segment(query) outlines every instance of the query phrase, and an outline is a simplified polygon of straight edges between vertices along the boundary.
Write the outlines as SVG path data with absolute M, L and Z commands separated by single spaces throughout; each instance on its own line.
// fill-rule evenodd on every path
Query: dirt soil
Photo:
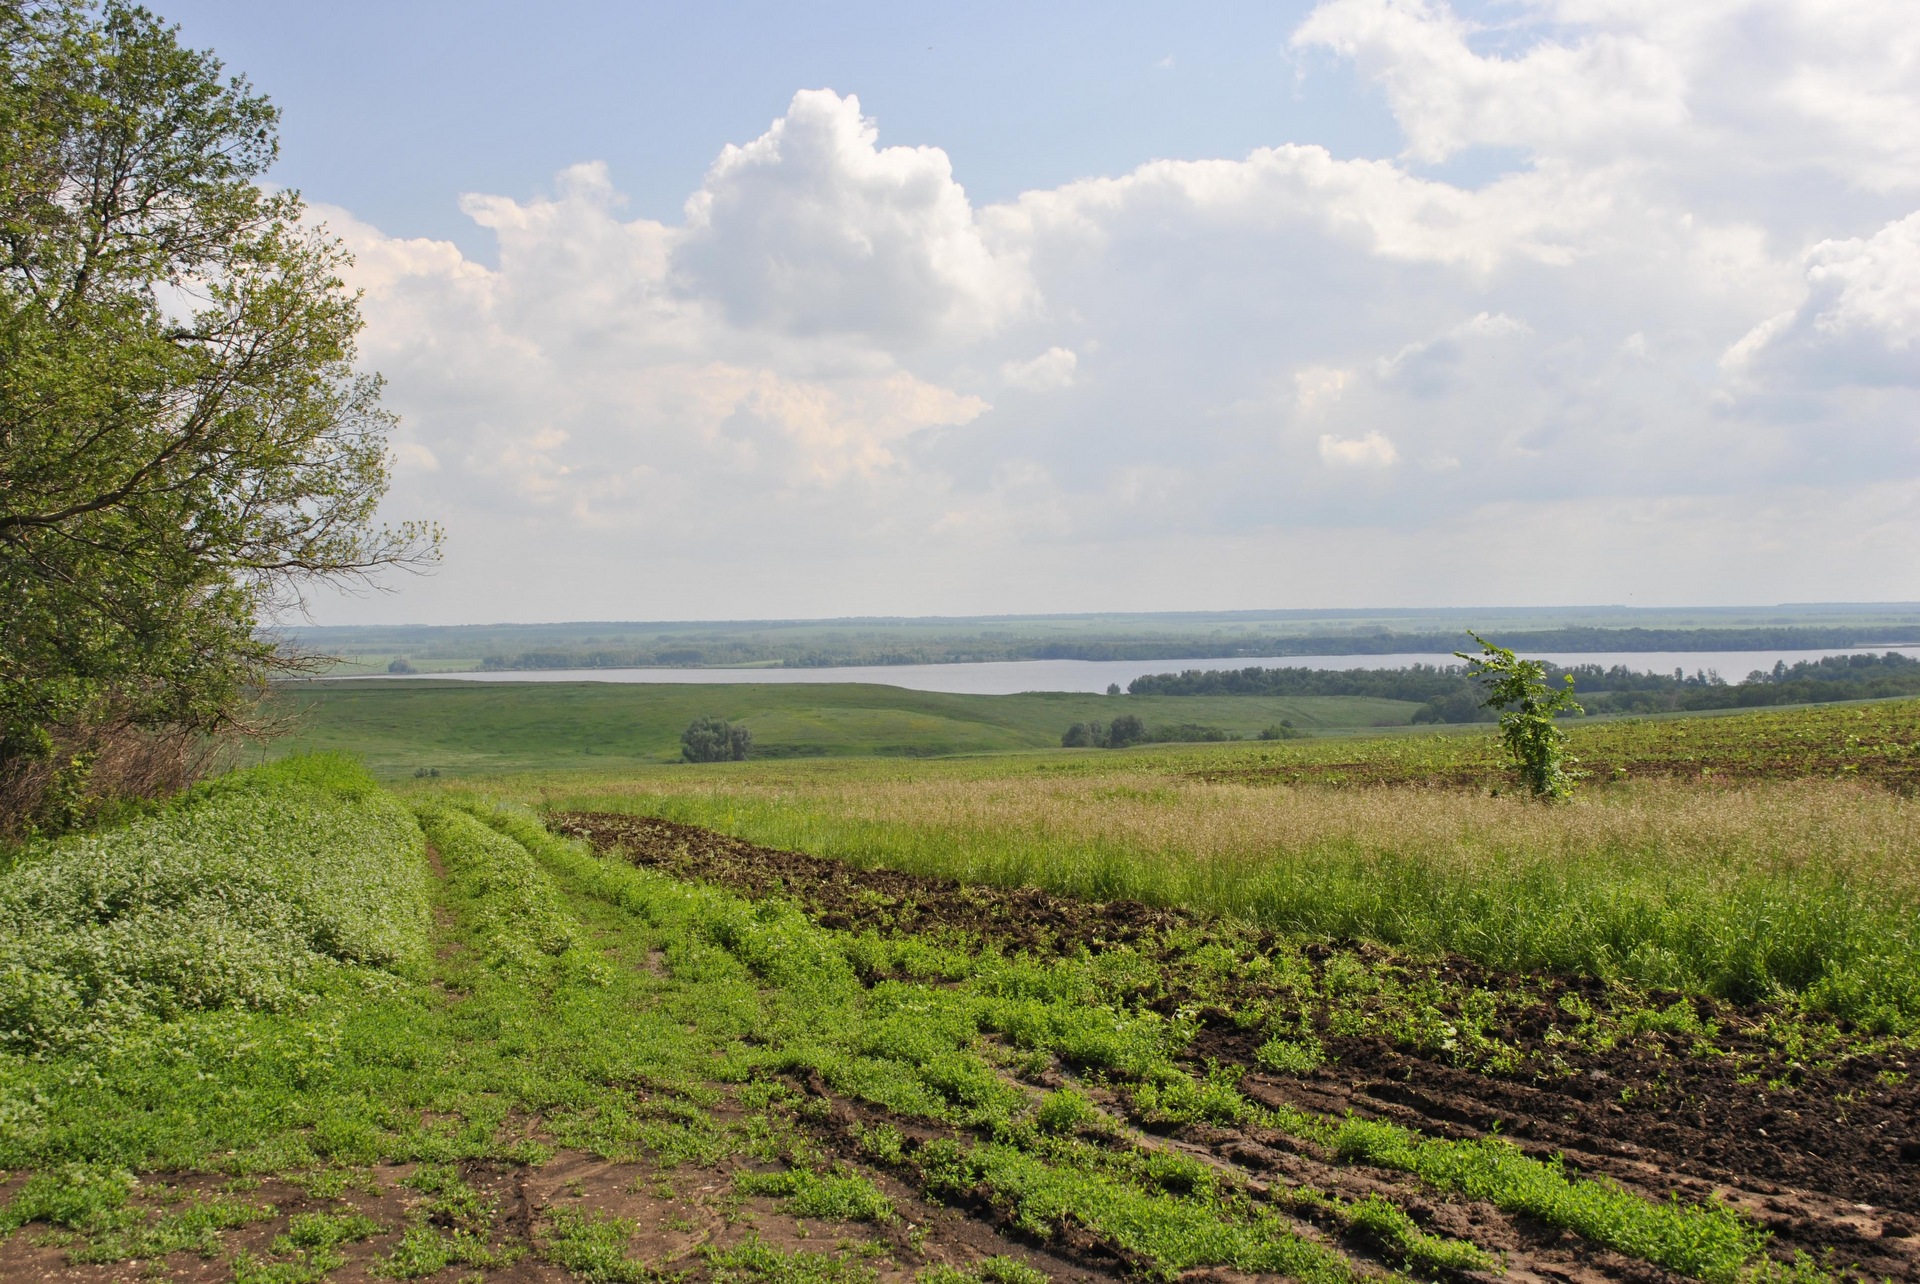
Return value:
M 736 1171 L 767 1167 L 739 1159 L 708 1167 L 608 1162 L 585 1153 L 562 1151 L 537 1168 L 500 1164 L 465 1164 L 460 1175 L 492 1208 L 492 1247 L 519 1251 L 517 1258 L 479 1271 L 459 1262 L 417 1278 L 447 1282 L 485 1279 L 486 1284 L 574 1284 L 577 1278 L 544 1257 L 556 1209 L 628 1219 L 636 1225 L 626 1251 L 657 1269 L 662 1284 L 682 1276 L 705 1278 L 703 1248 L 724 1250 L 754 1239 L 784 1254 L 802 1251 L 847 1258 L 873 1271 L 873 1284 L 910 1284 L 928 1266 L 947 1265 L 965 1269 L 991 1257 L 1013 1257 L 1065 1284 L 1092 1284 L 1097 1277 L 1074 1262 L 1018 1243 L 964 1213 L 927 1204 L 910 1189 L 882 1175 L 878 1182 L 901 1216 L 887 1225 L 828 1223 L 786 1215 L 772 1198 L 742 1197 L 731 1189 Z M 275 1238 L 286 1234 L 290 1218 L 301 1213 L 363 1213 L 384 1227 L 382 1233 L 339 1247 L 347 1262 L 326 1275 L 327 1284 L 374 1284 L 394 1278 L 382 1266 L 427 1198 L 404 1185 L 414 1165 L 385 1165 L 360 1171 L 356 1185 L 336 1198 L 316 1198 L 296 1184 L 279 1180 L 237 1184 L 215 1177 L 148 1178 L 134 1204 L 154 1215 L 192 1201 L 234 1198 L 272 1210 L 269 1217 L 226 1234 L 219 1253 L 206 1257 L 183 1251 L 158 1260 L 76 1265 L 67 1261 L 66 1238 L 41 1226 L 0 1240 L 0 1280 L 76 1284 L 163 1279 L 201 1284 L 223 1284 L 234 1279 L 233 1255 L 245 1251 L 263 1265 L 271 1263 Z M 0 1183 L 0 1203 L 12 1194 L 17 1182 Z
M 1769 1015 L 1766 1009 L 1716 1005 L 1719 1056 L 1697 1054 L 1691 1037 L 1652 1034 L 1604 1051 L 1563 1041 L 1573 1019 L 1558 1002 L 1571 992 L 1598 1009 L 1614 999 L 1599 983 L 1493 973 L 1460 959 L 1417 962 L 1358 946 L 1313 946 L 1306 952 L 1317 968 L 1341 952 L 1404 977 L 1426 974 L 1457 985 L 1530 996 L 1498 1033 L 1536 1065 L 1553 1053 L 1563 1061 L 1556 1073 L 1487 1074 L 1381 1037 L 1338 1037 L 1321 1027 L 1329 1064 L 1305 1076 L 1272 1075 L 1254 1060 L 1262 1036 L 1240 1028 L 1222 1007 L 1207 1008 L 1191 1056 L 1246 1068 L 1243 1090 L 1256 1101 L 1399 1122 L 1442 1137 L 1471 1138 L 1498 1132 L 1540 1157 L 1560 1153 L 1576 1169 L 1605 1175 L 1662 1200 L 1673 1190 L 1695 1199 L 1715 1193 L 1740 1205 L 1775 1235 L 1776 1248 L 1856 1267 L 1870 1278 L 1920 1279 L 1920 1088 L 1904 1060 L 1889 1054 L 1828 1057 L 1809 1067 L 1789 1060 L 1757 1036 Z M 790 896 L 824 926 L 904 933 L 964 933 L 976 941 L 1039 954 L 1123 945 L 1164 955 L 1173 978 L 1196 941 L 1226 944 L 1249 955 L 1282 947 L 1272 936 L 1136 903 L 1090 904 L 1036 890 L 968 886 L 765 848 L 701 829 L 641 816 L 570 812 L 549 817 L 551 827 L 644 866 L 756 896 Z M 1261 1130 L 1178 1130 L 1170 1140 L 1208 1153 L 1252 1177 L 1347 1188 L 1385 1175 L 1334 1171 L 1296 1143 Z M 1539 1258 L 1544 1278 L 1666 1278 L 1658 1269 L 1589 1253 L 1562 1261 Z M 1186 1000 L 1176 983 L 1155 1005 L 1170 1009 Z M 1514 1234 L 1554 1237 L 1540 1227 L 1520 1227 Z M 1484 1208 L 1445 1216 L 1488 1218 Z

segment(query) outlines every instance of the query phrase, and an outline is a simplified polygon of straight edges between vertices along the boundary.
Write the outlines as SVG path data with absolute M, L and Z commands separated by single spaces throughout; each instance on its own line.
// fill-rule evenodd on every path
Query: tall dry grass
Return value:
M 1421 951 L 1455 951 L 1493 967 L 1578 973 L 1751 1000 L 1792 994 L 1839 1015 L 1885 1028 L 1920 1029 L 1920 805 L 1866 786 L 1809 780 L 1728 788 L 1654 781 L 1590 791 L 1572 806 L 1546 807 L 1517 797 L 1413 788 L 1338 789 L 1213 783 L 1117 766 L 1105 772 L 831 771 L 644 778 L 538 791 L 551 806 L 636 810 L 717 829 L 763 843 L 965 881 L 1038 886 L 1069 895 L 1188 906 L 1314 937 L 1372 939 Z

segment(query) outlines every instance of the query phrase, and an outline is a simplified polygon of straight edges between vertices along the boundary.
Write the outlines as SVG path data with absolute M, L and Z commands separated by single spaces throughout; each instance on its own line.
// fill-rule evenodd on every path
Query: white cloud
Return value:
M 1027 391 L 1038 392 L 1056 391 L 1070 387 L 1074 383 L 1078 365 L 1078 355 L 1069 348 L 1054 346 L 1037 356 L 1023 361 L 1015 360 L 1003 363 L 1001 368 L 1004 381 L 1011 386 Z
M 1920 211 L 1885 226 L 1870 237 L 1827 240 L 1812 247 L 1805 256 L 1806 292 L 1800 306 L 1764 319 L 1728 348 L 1721 361 L 1724 369 L 1765 382 L 1796 381 L 1815 384 L 1900 382 L 1920 387 Z
M 1329 434 L 1319 436 L 1319 456 L 1323 463 L 1335 468 L 1387 468 L 1398 462 L 1400 454 L 1394 444 L 1379 432 L 1372 431 L 1357 439 L 1342 439 Z
M 996 256 L 983 241 L 945 153 L 936 147 L 879 147 L 877 125 L 861 115 L 858 98 L 819 90 L 796 93 L 787 114 L 751 143 L 726 147 L 687 206 L 687 234 L 674 259 L 688 290 L 716 298 L 732 322 L 803 334 L 855 333 L 889 346 L 915 342 L 946 332 L 974 335 L 990 331 L 1020 308 L 1028 293 L 1019 261 Z
M 854 97 L 806 90 L 766 132 L 720 153 L 678 223 L 629 217 L 603 166 L 574 165 L 543 196 L 468 196 L 463 207 L 500 247 L 492 268 L 443 242 L 389 237 L 340 210 L 326 216 L 360 256 L 353 283 L 366 290 L 364 351 L 405 420 L 393 506 L 448 520 L 454 557 L 430 590 L 458 618 L 590 613 L 641 617 L 1202 605 L 1192 558 L 1224 568 L 1205 601 L 1455 600 L 1487 591 L 1472 573 L 1431 570 L 1502 530 L 1606 554 L 1608 572 L 1582 594 L 1727 600 L 1920 595 L 1920 579 L 1836 580 L 1823 571 L 1858 543 L 1819 524 L 1861 503 L 1887 537 L 1920 535 L 1897 506 L 1920 482 L 1920 51 L 1909 9 L 1869 0 L 1838 10 L 1807 0 L 1532 0 L 1499 30 L 1477 28 L 1437 0 L 1328 0 L 1301 26 L 1294 45 L 1348 62 L 1383 91 L 1405 135 L 1394 156 L 1349 158 L 1282 139 L 1237 158 L 1165 159 L 976 208 L 938 147 L 885 145 Z M 1432 164 L 1499 148 L 1506 172 L 1468 184 Z M 1796 523 L 1793 552 L 1753 559 L 1773 521 Z M 484 605 L 509 587 L 554 605 L 515 610 Z M 1379 558 L 1411 558 L 1422 575 L 1401 576 Z
M 1292 37 L 1295 48 L 1326 47 L 1353 61 L 1362 74 L 1381 82 L 1407 138 L 1407 155 L 1422 161 L 1440 161 L 1474 145 L 1526 147 L 1553 154 L 1610 146 L 1637 134 L 1671 131 L 1687 122 L 1686 80 L 1673 48 L 1640 31 L 1596 30 L 1568 42 L 1543 40 L 1515 59 L 1480 55 L 1469 44 L 1474 28 L 1443 5 L 1420 0 L 1332 0 L 1317 7 Z

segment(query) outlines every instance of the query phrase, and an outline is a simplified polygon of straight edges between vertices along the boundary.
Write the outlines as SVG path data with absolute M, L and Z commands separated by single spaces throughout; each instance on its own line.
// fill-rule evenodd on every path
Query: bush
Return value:
M 1299 738 L 1304 738 L 1306 733 L 1297 730 L 1289 720 L 1284 720 L 1266 727 L 1258 733 L 1257 739 L 1264 741 L 1275 741 Z
M 1105 747 L 1107 743 L 1107 729 L 1104 723 L 1074 723 L 1062 737 L 1061 745 L 1068 748 L 1085 747 Z
M 1114 719 L 1109 728 L 1106 744 L 1110 748 L 1121 748 L 1134 744 L 1146 742 L 1149 738 L 1147 730 L 1141 719 L 1133 715 L 1123 715 Z
M 681 739 L 683 759 L 689 762 L 741 761 L 747 758 L 751 745 L 751 733 L 747 727 L 733 724 L 722 718 L 706 717 L 695 720 L 683 733 Z

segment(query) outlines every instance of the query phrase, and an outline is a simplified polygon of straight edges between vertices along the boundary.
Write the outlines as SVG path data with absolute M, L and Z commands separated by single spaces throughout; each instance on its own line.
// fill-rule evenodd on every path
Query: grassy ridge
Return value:
M 360 755 L 379 775 L 406 775 L 423 768 L 459 773 L 671 762 L 680 758 L 679 736 L 693 719 L 712 715 L 747 724 L 754 734 L 755 754 L 773 757 L 849 756 L 919 756 L 1055 748 L 1069 725 L 1131 712 L 1151 725 L 1201 722 L 1249 737 L 1284 719 L 1307 731 L 1339 731 L 1407 721 L 1417 703 L 1345 697 L 1237 698 L 1111 698 L 1093 694 L 952 695 L 865 684 L 727 684 L 499 683 L 371 680 L 290 686 L 277 692 L 273 709 L 293 720 L 293 733 L 275 745 L 274 753 L 345 751 Z

